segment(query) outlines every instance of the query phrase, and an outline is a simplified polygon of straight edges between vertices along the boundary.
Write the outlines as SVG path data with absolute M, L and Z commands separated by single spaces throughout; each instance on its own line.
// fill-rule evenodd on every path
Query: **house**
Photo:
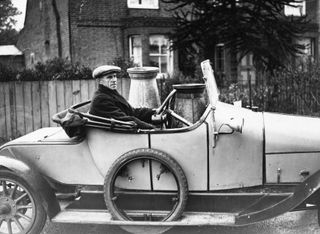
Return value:
M 69 58 L 72 62 L 79 62 L 92 68 L 96 67 L 103 64 L 109 64 L 117 57 L 121 57 L 127 59 L 132 58 L 135 63 L 140 66 L 154 66 L 159 67 L 161 73 L 167 73 L 171 74 L 178 66 L 178 53 L 168 50 L 170 43 L 168 39 L 168 34 L 175 26 L 171 13 L 166 10 L 166 5 L 159 0 L 54 0 L 50 1 L 40 0 L 28 0 L 25 23 L 25 27 L 21 32 L 17 45 L 24 52 L 26 65 L 27 67 L 31 67 L 38 62 L 42 62 L 55 57 Z
M 24 54 L 27 67 L 31 67 L 37 62 L 56 57 L 68 58 L 73 62 L 79 62 L 92 68 L 104 64 L 111 63 L 117 56 L 126 59 L 132 58 L 135 63 L 140 66 L 158 66 L 161 73 L 170 74 L 179 68 L 178 53 L 168 50 L 170 43 L 168 39 L 168 33 L 176 27 L 171 12 L 167 10 L 169 6 L 160 0 L 53 0 L 49 1 L 41 0 L 28 0 L 26 13 L 25 26 L 21 33 L 17 46 Z M 238 65 L 235 56 L 226 51 L 223 44 L 218 44 L 216 50 L 214 64 L 216 75 L 222 79 L 229 79 L 247 83 L 250 77 L 253 83 L 256 78 L 256 72 L 252 60 L 252 55 L 246 55 Z M 306 55 L 301 57 L 301 61 L 310 58 L 317 60 L 319 56 L 319 44 L 320 2 L 313 0 L 302 0 L 296 8 L 288 7 L 284 9 L 287 16 L 299 17 L 307 14 L 310 20 L 308 31 L 300 42 L 306 45 Z
M 1 45 L 0 48 L 0 64 L 10 68 L 20 70 L 24 68 L 24 58 L 23 54 L 16 46 L 12 45 Z

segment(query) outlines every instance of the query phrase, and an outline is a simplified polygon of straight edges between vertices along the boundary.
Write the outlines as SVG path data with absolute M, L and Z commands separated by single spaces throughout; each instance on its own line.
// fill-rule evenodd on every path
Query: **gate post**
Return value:
M 129 94 L 129 103 L 134 107 L 143 107 L 154 108 L 160 106 L 160 100 L 159 93 L 156 81 L 156 76 L 159 70 L 157 67 L 137 67 L 133 68 L 126 69 L 131 79 L 131 82 Z

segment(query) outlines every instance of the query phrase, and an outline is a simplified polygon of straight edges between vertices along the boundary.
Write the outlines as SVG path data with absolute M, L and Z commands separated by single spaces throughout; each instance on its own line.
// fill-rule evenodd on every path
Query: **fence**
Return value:
M 15 138 L 43 127 L 57 126 L 51 119 L 52 115 L 69 107 L 74 104 L 84 101 L 89 100 L 98 86 L 95 80 L 68 80 L 60 81 L 56 81 L 29 81 L 21 82 L 17 81 L 11 82 L 0 82 L 0 142 Z M 128 98 L 129 88 L 129 79 L 118 79 L 118 90 L 124 97 Z
M 57 81 L 50 81 L 0 82 L 0 142 L 15 138 L 43 127 L 57 126 L 51 120 L 52 115 L 71 106 L 72 105 L 90 99 L 97 87 L 96 80 L 69 80 Z M 260 82 L 253 86 L 251 96 L 253 105 L 258 106 L 260 111 L 265 111 L 289 113 L 318 116 L 320 116 L 320 80 L 315 75 L 295 76 L 282 75 L 273 79 L 266 77 L 262 77 L 264 81 L 269 80 L 267 85 Z M 249 105 L 249 91 L 248 86 L 239 85 L 232 88 L 228 87 L 220 90 L 221 92 L 220 97 L 223 101 L 231 103 L 236 100 L 243 100 L 243 106 Z M 170 91 L 170 87 L 177 81 L 170 79 L 159 79 L 158 86 L 161 99 L 163 100 Z M 128 99 L 130 86 L 130 78 L 118 79 L 118 92 Z
M 260 111 L 279 112 L 293 114 L 320 116 L 320 84 L 319 73 L 289 72 L 283 72 L 273 76 L 269 76 L 265 74 L 260 74 L 257 77 L 256 83 L 250 87 L 248 84 L 232 84 L 229 86 L 222 89 L 220 97 L 223 101 L 231 103 L 237 100 L 242 100 L 243 106 L 247 106 L 251 102 L 253 106 L 258 106 Z
M 295 78 L 293 79 L 283 79 L 286 84 L 285 86 L 280 86 L 276 89 L 278 89 L 275 96 L 274 94 L 274 106 L 279 106 L 280 109 L 289 110 L 286 112 L 304 115 L 308 115 L 319 116 L 320 112 L 320 83 L 319 79 L 313 79 L 309 77 L 303 77 L 299 79 Z M 273 110 L 276 111 L 276 109 Z

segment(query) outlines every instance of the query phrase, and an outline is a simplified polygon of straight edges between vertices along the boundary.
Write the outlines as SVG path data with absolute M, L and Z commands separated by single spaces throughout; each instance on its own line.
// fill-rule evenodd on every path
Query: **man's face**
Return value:
M 114 90 L 117 89 L 117 73 L 111 73 L 109 74 L 104 76 L 100 78 L 100 84 L 104 85 L 104 86 Z

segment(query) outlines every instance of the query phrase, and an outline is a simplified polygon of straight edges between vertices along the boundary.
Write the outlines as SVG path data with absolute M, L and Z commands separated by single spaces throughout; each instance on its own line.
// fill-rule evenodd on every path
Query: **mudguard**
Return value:
M 53 190 L 48 183 L 37 170 L 27 163 L 17 159 L 8 149 L 3 149 L 0 154 L 0 168 L 6 168 L 14 172 L 18 175 L 25 179 L 28 184 L 36 191 L 40 194 L 40 198 L 42 202 L 43 207 L 44 207 L 50 219 L 52 218 L 60 212 L 60 206 L 56 198 L 55 194 Z
M 292 210 L 298 206 L 302 203 L 313 194 L 320 189 L 320 170 L 309 177 L 303 182 L 296 187 L 294 192 L 290 195 L 286 197 L 286 198 L 275 204 L 273 204 L 263 209 L 250 209 L 240 213 L 236 218 L 236 225 L 244 225 L 256 222 L 275 217 L 284 213 Z M 254 204 L 254 207 L 259 208 L 259 203 L 262 204 L 263 202 L 263 198 L 256 204 Z

